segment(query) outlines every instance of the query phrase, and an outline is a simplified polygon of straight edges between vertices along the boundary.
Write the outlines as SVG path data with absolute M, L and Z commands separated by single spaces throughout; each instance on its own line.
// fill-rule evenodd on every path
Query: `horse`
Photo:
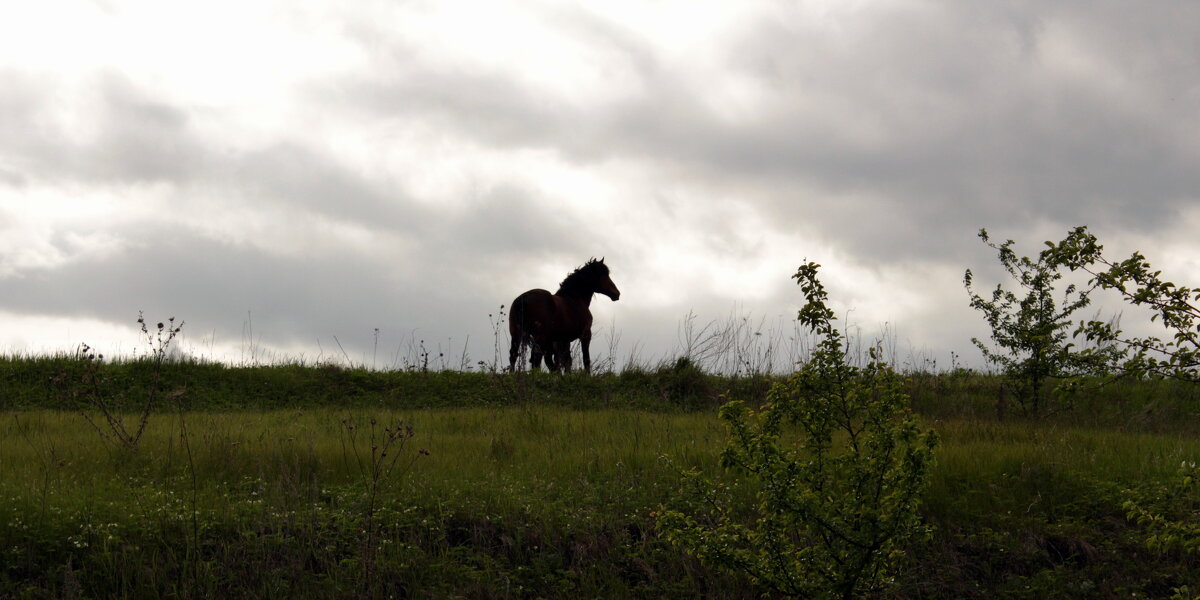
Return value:
M 604 294 L 614 301 L 619 300 L 620 292 L 610 279 L 609 270 L 603 259 L 592 259 L 565 277 L 555 294 L 543 289 L 532 289 L 518 296 L 510 305 L 509 330 L 511 336 L 510 371 L 515 371 L 518 356 L 524 345 L 531 349 L 530 369 L 538 370 L 544 354 L 548 370 L 554 372 L 564 369 L 569 373 L 571 366 L 570 343 L 576 339 L 580 340 L 584 370 L 590 374 L 590 349 L 592 317 L 589 307 L 594 293 Z

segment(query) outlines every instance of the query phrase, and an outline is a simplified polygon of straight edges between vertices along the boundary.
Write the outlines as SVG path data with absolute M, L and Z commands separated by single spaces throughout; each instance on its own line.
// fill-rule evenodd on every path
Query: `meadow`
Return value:
M 685 360 L 593 376 L 416 370 L 390 371 L 297 364 L 237 368 L 191 361 L 165 362 L 157 376 L 150 361 L 109 362 L 99 367 L 103 392 L 134 408 L 155 385 L 174 392 L 155 406 L 135 450 L 116 442 L 95 414 L 89 423 L 61 383 L 87 368 L 75 357 L 4 357 L 0 372 L 0 598 L 179 597 L 754 598 L 762 593 L 741 575 L 714 569 L 663 540 L 654 515 L 678 491 L 680 470 L 694 467 L 728 482 L 735 501 L 749 508 L 754 490 L 718 466 L 726 435 L 715 409 L 729 399 L 761 404 L 773 377 L 712 375 Z M 1183 585 L 1200 590 L 1200 567 L 1193 555 L 1147 548 L 1148 529 L 1126 517 L 1123 501 L 1169 487 L 1181 463 L 1200 457 L 1200 392 L 1188 384 L 1159 381 L 1119 382 L 1078 394 L 1057 412 L 1035 418 L 997 411 L 999 377 L 960 369 L 942 373 L 909 372 L 906 386 L 917 414 L 942 440 L 921 511 L 934 536 L 911 544 L 903 574 L 885 593 L 894 598 L 1168 597 Z

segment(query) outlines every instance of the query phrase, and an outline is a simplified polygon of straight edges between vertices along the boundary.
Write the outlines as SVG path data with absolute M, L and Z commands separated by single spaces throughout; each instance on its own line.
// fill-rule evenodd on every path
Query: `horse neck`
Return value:
M 555 294 L 561 297 L 579 301 L 586 307 L 590 307 L 590 304 L 595 293 L 594 291 L 570 290 L 565 290 L 561 289 Z

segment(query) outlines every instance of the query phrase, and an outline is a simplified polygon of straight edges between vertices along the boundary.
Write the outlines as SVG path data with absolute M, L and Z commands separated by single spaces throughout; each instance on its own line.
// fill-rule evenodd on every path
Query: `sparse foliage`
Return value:
M 991 329 L 992 346 L 977 338 L 971 339 L 989 362 L 1000 367 L 1006 379 L 1007 386 L 1026 414 L 1037 414 L 1044 408 L 1048 381 L 1102 370 L 1107 361 L 1103 347 L 1080 353 L 1069 340 L 1069 328 L 1073 322 L 1071 315 L 1090 304 L 1089 294 L 1093 288 L 1081 289 L 1073 284 L 1067 285 L 1056 300 L 1056 286 L 1063 276 L 1063 267 L 1054 248 L 1044 249 L 1035 259 L 1016 255 L 1011 239 L 999 245 L 991 241 L 986 230 L 981 229 L 978 235 L 983 242 L 997 251 L 999 261 L 1018 286 L 1016 292 L 998 284 L 987 297 L 975 292 L 973 272 L 968 269 L 964 276 L 964 285 L 970 297 L 970 306 L 982 312 Z
M 799 322 L 822 338 L 811 359 L 791 377 L 772 386 L 765 408 L 756 413 L 740 402 L 728 402 L 719 412 L 731 432 L 721 460 L 725 467 L 748 478 L 757 493 L 752 523 L 737 516 L 728 488 L 692 472 L 685 475 L 685 489 L 677 504 L 662 511 L 658 522 L 670 540 L 710 563 L 747 573 L 763 588 L 792 597 L 861 598 L 885 587 L 903 560 L 905 543 L 928 533 L 917 512 L 938 439 L 918 426 L 902 390 L 903 379 L 873 352 L 865 368 L 848 365 L 844 338 L 834 326 L 834 314 L 826 304 L 827 294 L 817 277 L 818 264 L 808 262 L 794 276 L 808 301 L 799 312 Z

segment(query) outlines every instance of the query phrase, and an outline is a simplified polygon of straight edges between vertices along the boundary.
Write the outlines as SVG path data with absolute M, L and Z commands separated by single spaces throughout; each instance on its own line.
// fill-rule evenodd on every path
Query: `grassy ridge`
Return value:
M 164 362 L 161 368 L 162 388 L 186 390 L 180 401 L 186 409 L 201 410 L 312 408 L 334 406 L 412 409 L 437 407 L 502 406 L 531 402 L 583 407 L 614 407 L 665 410 L 715 408 L 718 393 L 762 397 L 769 384 L 767 377 L 722 377 L 705 374 L 685 359 L 654 369 L 630 369 L 618 374 L 554 376 L 543 371 L 509 376 L 497 373 L 450 371 L 380 371 L 324 365 L 287 364 L 241 367 L 187 360 Z M 77 405 L 55 390 L 54 381 L 61 379 L 77 380 L 84 367 L 83 361 L 67 356 L 45 357 L 7 357 L 0 357 L 0 409 L 50 408 L 73 410 Z M 130 405 L 141 406 L 155 367 L 151 361 L 135 360 L 101 364 L 99 371 L 105 382 L 105 394 L 124 397 Z
M 299 365 L 242 369 L 187 363 L 168 365 L 165 385 L 186 387 L 185 412 L 156 411 L 136 454 L 107 443 L 48 389 L 46 381 L 73 367 L 67 360 L 0 360 L 5 412 L 0 417 L 0 597 L 118 596 L 475 597 L 756 597 L 744 579 L 710 570 L 657 538 L 651 513 L 674 492 L 678 469 L 697 465 L 715 476 L 725 434 L 713 411 L 721 395 L 754 401 L 767 389 L 764 379 L 711 377 L 681 363 L 656 370 L 594 377 L 515 377 L 478 373 L 381 373 Z M 1144 548 L 1145 531 L 1124 519 L 1123 492 L 1170 477 L 1181 462 L 1200 456 L 1195 414 L 1199 405 L 1193 388 L 1167 383 L 1119 383 L 1075 399 L 1075 408 L 1044 419 L 996 418 L 997 379 L 963 372 L 910 378 L 914 406 L 943 439 L 923 511 L 937 532 L 932 542 L 910 549 L 911 567 L 893 591 L 895 597 L 1165 597 L 1180 585 L 1200 586 L 1200 564 L 1188 557 L 1155 554 Z M 402 418 L 415 430 L 397 455 L 410 465 L 377 480 L 362 468 L 385 425 Z M 135 393 L 146 364 L 105 365 L 112 392 Z M 750 503 L 751 491 L 735 485 L 735 496 Z
M 762 402 L 773 378 L 769 375 L 729 376 L 707 374 L 685 358 L 674 363 L 589 376 L 578 373 L 559 377 L 544 372 L 522 373 L 515 377 L 500 373 L 449 371 L 380 371 L 324 365 L 287 364 L 241 367 L 195 361 L 164 362 L 161 375 L 163 389 L 184 391 L 177 404 L 188 410 L 264 410 L 342 407 L 408 409 L 450 407 L 487 407 L 537 403 L 580 408 L 630 408 L 661 411 L 715 410 L 727 399 L 739 399 L 754 404 Z M 1069 404 L 1072 408 L 1041 418 L 1065 424 L 1149 431 L 1200 433 L 1200 386 L 1167 380 L 1111 383 L 1071 397 Z M 961 369 L 946 374 L 912 373 L 907 383 L 914 409 L 928 419 L 957 418 L 988 421 L 998 419 L 996 406 L 1001 384 L 1000 377 Z M 78 404 L 55 389 L 55 379 L 78 377 L 83 362 L 68 356 L 0 356 L 0 410 L 43 408 L 75 410 Z M 141 406 L 155 369 L 150 361 L 105 362 L 100 369 L 108 397 L 123 397 L 130 406 Z M 1010 406 L 1003 417 L 1019 418 L 1016 408 Z M 176 403 L 158 406 L 158 410 L 175 410 Z

